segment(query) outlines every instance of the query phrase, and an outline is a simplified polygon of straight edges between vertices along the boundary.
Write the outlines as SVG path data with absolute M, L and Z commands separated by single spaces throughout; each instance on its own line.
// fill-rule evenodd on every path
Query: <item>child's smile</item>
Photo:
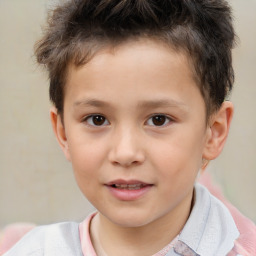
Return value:
M 181 53 L 176 53 L 161 43 L 144 39 L 139 41 L 126 43 L 113 49 L 106 49 L 98 54 L 87 64 L 77 68 L 70 66 L 65 90 L 64 113 L 64 130 L 59 117 L 59 129 L 61 136 L 61 142 L 67 158 L 72 162 L 76 179 L 81 190 L 98 210 L 102 217 L 114 224 L 125 227 L 139 227 L 149 225 L 166 217 L 173 230 L 179 232 L 186 220 L 190 211 L 194 182 L 201 165 L 207 139 L 209 134 L 206 124 L 206 113 L 204 100 L 195 82 L 186 57 Z
M 142 181 L 136 180 L 123 180 L 119 179 L 121 180 L 116 180 L 106 183 L 105 186 L 109 189 L 113 196 L 120 200 L 126 201 L 130 201 L 137 200 L 147 193 L 150 188 L 154 185 L 152 184 L 146 183 Z

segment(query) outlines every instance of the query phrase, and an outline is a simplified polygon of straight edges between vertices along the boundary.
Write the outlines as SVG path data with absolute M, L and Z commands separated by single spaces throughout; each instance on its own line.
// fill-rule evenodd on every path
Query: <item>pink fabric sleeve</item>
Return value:
M 16 223 L 8 226 L 2 231 L 0 233 L 0 255 L 2 255 L 6 252 L 16 243 L 29 231 L 33 229 L 35 226 L 34 224 L 26 223 Z

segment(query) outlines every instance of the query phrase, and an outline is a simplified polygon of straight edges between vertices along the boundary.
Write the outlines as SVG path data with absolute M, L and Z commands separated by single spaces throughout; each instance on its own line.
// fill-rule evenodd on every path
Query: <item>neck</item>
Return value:
M 180 209 L 175 210 L 168 213 L 154 221 L 146 225 L 138 227 L 123 227 L 112 222 L 100 213 L 99 213 L 93 218 L 90 231 L 92 242 L 98 256 L 109 255 L 114 256 L 125 255 L 129 256 L 146 255 L 153 255 L 159 251 L 167 245 L 180 233 L 188 218 L 191 210 L 192 195 L 187 201 L 186 211 L 182 207 L 182 215 Z

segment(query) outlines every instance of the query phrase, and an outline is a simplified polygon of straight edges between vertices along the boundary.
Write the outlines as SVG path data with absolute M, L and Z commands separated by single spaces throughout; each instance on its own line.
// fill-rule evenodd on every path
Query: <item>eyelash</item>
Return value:
M 145 123 L 147 125 L 157 127 L 164 127 L 169 125 L 169 123 L 174 121 L 172 118 L 164 114 L 155 114 L 151 116 L 150 116 Z M 100 127 L 109 125 L 110 123 L 107 119 L 107 118 L 100 114 L 91 114 L 93 115 L 86 116 L 83 120 L 83 122 L 86 122 L 89 126 L 96 127 Z M 155 121 L 160 122 L 159 126 L 155 123 L 153 122 Z M 95 125 L 95 121 L 99 121 L 99 123 Z M 158 120 L 153 120 L 153 118 L 158 118 Z M 93 118 L 98 118 L 98 120 L 94 120 Z M 163 123 L 163 124 L 160 123 L 164 122 Z

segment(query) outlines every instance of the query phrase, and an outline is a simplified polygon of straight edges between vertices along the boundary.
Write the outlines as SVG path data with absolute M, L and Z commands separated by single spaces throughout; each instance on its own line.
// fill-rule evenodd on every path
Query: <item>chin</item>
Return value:
M 141 221 L 143 220 L 137 220 L 131 219 L 133 220 L 128 219 L 130 220 L 124 219 L 126 220 L 120 220 L 114 221 L 115 224 L 121 227 L 126 228 L 138 228 L 146 225 L 147 224 L 149 223 L 145 222 L 145 220 Z
M 121 214 L 116 214 L 111 216 L 107 216 L 108 219 L 113 223 L 121 227 L 128 228 L 136 228 L 144 226 L 152 222 L 153 220 L 149 218 L 148 218 L 147 214 L 130 213 L 119 213 Z

